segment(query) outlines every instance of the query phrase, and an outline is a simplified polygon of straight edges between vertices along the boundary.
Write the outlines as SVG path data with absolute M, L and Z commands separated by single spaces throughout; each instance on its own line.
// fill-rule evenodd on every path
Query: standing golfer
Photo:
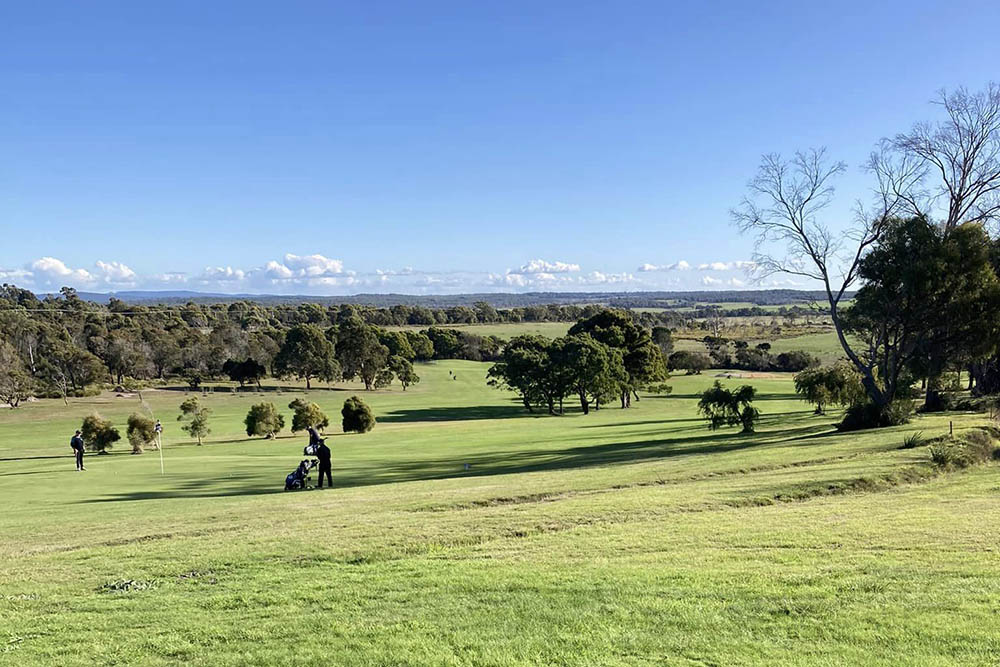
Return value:
M 323 488 L 324 473 L 331 489 L 333 485 L 332 482 L 331 450 L 326 446 L 324 441 L 320 439 L 316 447 L 315 452 L 319 462 L 319 475 L 318 488 Z
M 157 419 L 154 425 L 154 432 L 156 440 L 157 449 L 159 449 L 161 445 L 163 428 L 161 423 L 159 419 Z
M 77 430 L 72 438 L 71 437 L 70 445 L 74 452 L 75 456 L 77 472 L 86 470 L 83 464 L 84 446 L 84 442 L 81 436 L 81 431 Z

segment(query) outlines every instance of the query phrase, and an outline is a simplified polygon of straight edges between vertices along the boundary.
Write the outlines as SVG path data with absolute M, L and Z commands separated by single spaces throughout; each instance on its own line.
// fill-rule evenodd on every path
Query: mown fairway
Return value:
M 928 463 L 927 447 L 899 450 L 904 435 L 921 429 L 928 437 L 981 422 L 972 414 L 923 418 L 907 427 L 862 434 L 839 434 L 793 395 L 790 377 L 756 380 L 764 419 L 757 435 L 708 431 L 695 414 L 696 394 L 712 382 L 713 374 L 672 378 L 673 396 L 644 398 L 632 409 L 552 417 L 527 415 L 508 395 L 484 386 L 486 364 L 451 361 L 419 366 L 420 385 L 366 395 L 380 422 L 370 435 L 333 436 L 335 490 L 283 493 L 282 481 L 300 459 L 305 437 L 285 434 L 276 441 L 247 440 L 240 421 L 252 402 L 271 399 L 284 411 L 296 392 L 208 396 L 214 433 L 202 448 L 185 441 L 174 422 L 183 391 L 147 391 L 147 405 L 167 426 L 164 477 L 155 451 L 132 457 L 124 440 L 111 456 L 87 456 L 88 472 L 75 473 L 67 440 L 84 415 L 96 409 L 123 429 L 126 415 L 141 407 L 135 398 L 106 397 L 35 403 L 0 413 L 0 657 L 7 664 L 368 664 L 497 665 L 530 664 L 812 664 L 945 665 L 996 664 L 1000 650 L 1000 481 L 995 464 L 939 475 Z M 336 424 L 347 391 L 310 391 Z

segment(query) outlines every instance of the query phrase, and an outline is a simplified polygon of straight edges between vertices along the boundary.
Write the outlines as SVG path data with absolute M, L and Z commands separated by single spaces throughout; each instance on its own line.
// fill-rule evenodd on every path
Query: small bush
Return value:
M 904 437 L 903 443 L 900 449 L 911 449 L 919 447 L 926 444 L 926 440 L 923 436 L 923 432 L 919 431 Z
M 120 433 L 109 420 L 103 419 L 99 414 L 95 413 L 85 418 L 81 427 L 81 436 L 87 448 L 100 454 L 104 454 L 112 447 L 114 442 L 120 441 Z
M 951 409 L 955 411 L 974 412 L 984 412 L 988 409 L 987 401 L 982 398 L 961 397 L 953 399 Z
M 375 418 L 369 406 L 364 403 L 362 399 L 357 396 L 353 396 L 346 400 L 342 409 L 342 426 L 344 432 L 352 432 L 365 433 L 371 431 L 375 424 Z
M 850 431 L 900 425 L 908 423 L 912 416 L 914 410 L 913 401 L 906 399 L 898 399 L 883 407 L 870 403 L 860 403 L 851 406 L 846 410 L 843 421 L 836 427 L 842 431 Z
M 245 418 L 246 432 L 248 436 L 263 436 L 267 438 L 273 438 L 284 427 L 285 423 L 283 415 L 279 414 L 276 407 L 273 403 L 260 403 L 252 406 Z
M 300 398 L 297 398 L 289 403 L 288 407 L 293 410 L 293 416 L 291 430 L 293 434 L 304 430 L 311 426 L 321 431 L 329 426 L 329 419 L 322 411 L 318 404 L 306 401 Z
M 134 412 L 128 419 L 127 424 L 127 438 L 132 447 L 132 454 L 142 454 L 144 450 L 145 446 L 155 444 L 155 439 L 154 424 L 153 420 Z

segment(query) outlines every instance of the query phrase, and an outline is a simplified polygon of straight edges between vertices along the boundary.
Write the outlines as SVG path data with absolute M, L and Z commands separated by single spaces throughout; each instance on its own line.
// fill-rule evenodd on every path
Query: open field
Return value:
M 457 329 L 470 332 L 482 336 L 492 335 L 507 339 L 520 335 L 539 335 L 551 338 L 556 338 L 566 335 L 573 322 L 522 322 L 518 323 L 476 324 L 455 324 L 439 325 L 443 328 Z M 418 326 L 384 327 L 389 330 L 412 330 L 417 331 L 427 329 L 425 325 Z
M 179 438 L 174 420 L 182 391 L 147 391 L 146 402 L 168 429 L 162 478 L 156 452 L 89 456 L 85 473 L 75 473 L 67 442 L 79 420 L 95 408 L 121 425 L 139 400 L 113 397 L 37 402 L 0 415 L 0 660 L 19 665 L 163 664 L 228 665 L 798 664 L 993 665 L 1000 650 L 1000 552 L 1000 485 L 995 464 L 942 475 L 929 465 L 927 447 L 899 450 L 904 435 L 921 429 L 928 437 L 981 424 L 980 415 L 938 415 L 906 427 L 843 435 L 794 396 L 789 376 L 756 380 L 764 419 L 756 436 L 708 431 L 695 414 L 696 395 L 714 380 L 713 374 L 672 378 L 673 395 L 644 398 L 633 408 L 553 417 L 528 415 L 506 395 L 483 385 L 487 364 L 451 361 L 419 366 L 420 385 L 366 395 L 380 421 L 369 435 L 333 435 L 335 490 L 282 493 L 282 480 L 301 457 L 302 436 L 247 440 L 239 422 L 256 395 L 210 394 L 214 432 L 203 448 Z M 334 418 L 348 391 L 319 389 L 308 394 Z M 284 408 L 297 392 L 262 394 Z
M 843 352 L 832 329 L 818 333 L 795 334 L 791 327 L 792 335 L 785 337 L 767 340 L 772 344 L 772 350 L 775 354 L 792 350 L 804 350 L 817 356 L 826 364 L 843 357 Z M 507 339 L 520 335 L 538 334 L 552 339 L 566 334 L 573 323 L 563 322 L 548 322 L 526 323 L 511 323 L 464 325 L 441 325 L 447 328 L 453 328 L 471 332 L 483 336 L 492 335 Z M 704 331 L 683 331 L 675 335 L 675 349 L 680 350 L 705 352 L 706 348 L 701 339 L 710 332 Z M 425 325 L 411 327 L 386 327 L 395 330 L 416 330 L 427 329 Z M 753 344 L 764 341 L 754 339 Z

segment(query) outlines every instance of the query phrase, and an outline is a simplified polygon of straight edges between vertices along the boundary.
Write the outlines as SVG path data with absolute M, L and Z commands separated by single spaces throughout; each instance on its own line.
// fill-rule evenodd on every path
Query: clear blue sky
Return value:
M 875 141 L 935 115 L 927 102 L 940 87 L 979 86 L 1000 76 L 1000 2 L 714 3 L 626 2 L 173 2 L 7 3 L 0 14 L 0 278 L 40 289 L 65 284 L 102 291 L 134 287 L 294 293 L 418 292 L 514 289 L 640 289 L 738 285 L 739 270 L 698 271 L 700 264 L 748 260 L 752 247 L 732 229 L 726 210 L 737 202 L 762 153 L 823 145 L 853 168 L 840 183 L 844 210 L 867 185 L 857 168 Z M 643 264 L 668 265 L 684 260 L 691 270 L 638 271 Z

